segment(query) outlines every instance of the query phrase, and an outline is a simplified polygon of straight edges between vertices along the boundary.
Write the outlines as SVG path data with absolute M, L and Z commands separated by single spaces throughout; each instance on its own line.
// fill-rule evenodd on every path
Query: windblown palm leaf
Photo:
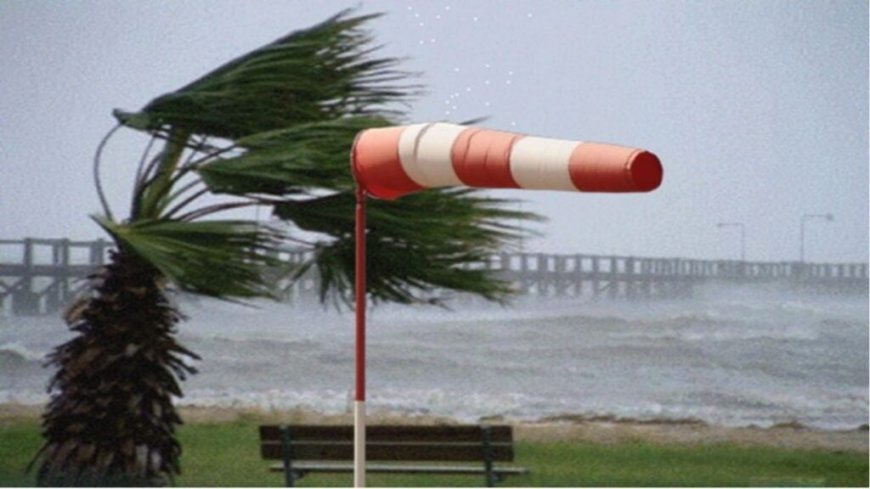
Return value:
M 253 134 L 352 115 L 360 116 L 397 114 L 395 104 L 404 102 L 410 94 L 408 87 L 390 85 L 406 78 L 406 74 L 395 70 L 398 60 L 391 58 L 369 58 L 371 38 L 361 26 L 379 15 L 349 17 L 347 10 L 322 23 L 305 30 L 292 33 L 224 65 L 176 91 L 160 96 L 149 103 L 138 113 L 116 112 L 116 116 L 127 125 L 143 130 L 158 131 L 170 127 L 188 129 L 193 133 L 232 140 Z
M 495 280 L 480 269 L 473 269 L 469 265 L 481 263 L 504 246 L 504 241 L 518 235 L 518 230 L 509 223 L 518 219 L 535 219 L 533 214 L 505 209 L 503 200 L 482 197 L 467 189 L 428 190 L 404 197 L 400 203 L 373 201 L 368 204 L 367 229 L 367 289 L 374 299 L 404 303 L 421 302 L 442 303 L 441 299 L 431 293 L 436 289 L 471 292 L 495 301 L 509 294 L 510 290 L 503 282 Z M 321 242 L 318 246 L 314 265 L 321 276 L 321 298 L 333 292 L 340 295 L 351 290 L 354 270 L 354 215 L 355 195 L 351 192 L 341 192 L 329 196 L 282 203 L 276 206 L 276 214 L 283 219 L 291 220 L 302 229 L 324 234 L 334 239 Z
M 270 297 L 274 290 L 262 281 L 264 273 L 273 268 L 281 267 L 282 263 L 272 254 L 282 242 L 277 232 L 247 221 L 216 221 L 180 222 L 171 220 L 155 221 L 140 221 L 125 225 L 102 220 L 100 224 L 121 244 L 152 265 L 166 277 L 186 291 L 214 297 Z
M 381 118 L 359 117 L 347 117 L 339 119 L 306 123 L 283 129 L 261 133 L 236 140 L 237 145 L 245 147 L 247 151 L 235 157 L 217 159 L 198 168 L 198 172 L 212 192 L 245 195 L 261 193 L 280 197 L 300 193 L 304 193 L 312 189 L 352 189 L 353 181 L 349 169 L 349 149 L 357 133 L 367 128 L 386 125 L 387 121 Z

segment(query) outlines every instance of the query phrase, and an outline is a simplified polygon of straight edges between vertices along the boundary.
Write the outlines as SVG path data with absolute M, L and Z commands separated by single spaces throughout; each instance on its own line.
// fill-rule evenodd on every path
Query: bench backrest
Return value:
M 490 461 L 512 462 L 514 458 L 512 427 L 507 425 L 491 426 L 424 426 L 374 425 L 366 428 L 366 456 L 367 460 L 396 461 L 479 461 L 487 459 L 484 449 L 488 450 Z M 353 426 L 317 425 L 286 425 L 291 449 L 291 458 L 295 460 L 353 460 Z M 261 450 L 264 459 L 282 460 L 284 434 L 281 426 L 260 426 Z

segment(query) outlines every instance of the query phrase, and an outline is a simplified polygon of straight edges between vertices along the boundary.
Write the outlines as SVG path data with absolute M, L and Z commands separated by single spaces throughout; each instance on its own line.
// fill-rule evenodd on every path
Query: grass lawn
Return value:
M 530 475 L 508 478 L 501 486 L 836 486 L 868 487 L 868 455 L 860 452 L 837 452 L 817 450 L 796 450 L 762 447 L 746 447 L 723 444 L 700 446 L 659 445 L 647 443 L 628 443 L 616 444 L 519 442 L 517 446 L 517 464 L 531 469 Z M 180 437 L 184 451 L 182 462 L 183 473 L 175 482 L 180 486 L 283 486 L 283 475 L 266 471 L 269 463 L 259 458 L 257 421 L 242 420 L 233 422 L 192 424 L 181 428 Z M 25 474 L 23 470 L 40 444 L 37 421 L 0 424 L 0 486 L 34 486 L 33 474 Z M 483 477 L 451 476 L 413 476 L 371 475 L 366 479 L 370 486 L 485 486 Z M 353 478 L 349 475 L 312 475 L 301 480 L 299 486 L 350 486 Z

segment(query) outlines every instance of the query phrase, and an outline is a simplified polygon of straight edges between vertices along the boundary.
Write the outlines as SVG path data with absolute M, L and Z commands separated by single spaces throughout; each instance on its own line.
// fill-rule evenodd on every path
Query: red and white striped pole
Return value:
M 365 257 L 365 195 L 390 200 L 427 188 L 454 186 L 465 186 L 481 188 L 511 188 L 592 192 L 649 192 L 661 185 L 663 168 L 655 155 L 645 150 L 608 144 L 552 139 L 445 123 L 426 123 L 403 126 L 369 129 L 358 133 L 351 152 L 351 169 L 357 184 L 356 199 L 356 372 L 354 422 L 354 487 L 365 487 L 365 310 L 366 306 Z
M 355 356 L 356 360 L 354 410 L 354 487 L 365 487 L 365 435 L 366 427 L 365 404 L 365 350 L 366 300 L 366 257 L 365 246 L 366 214 L 365 205 L 366 193 L 363 187 L 358 185 L 356 191 L 355 228 L 355 283 L 356 349 Z

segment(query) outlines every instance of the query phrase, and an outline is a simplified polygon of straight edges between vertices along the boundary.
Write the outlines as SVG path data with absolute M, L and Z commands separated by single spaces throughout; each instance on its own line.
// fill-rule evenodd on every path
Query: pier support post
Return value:
M 12 310 L 15 315 L 37 315 L 40 311 L 38 295 L 33 291 L 34 269 L 34 242 L 31 238 L 24 239 L 23 258 L 23 263 L 24 267 L 22 276 L 15 288 L 15 290 L 12 294 Z

